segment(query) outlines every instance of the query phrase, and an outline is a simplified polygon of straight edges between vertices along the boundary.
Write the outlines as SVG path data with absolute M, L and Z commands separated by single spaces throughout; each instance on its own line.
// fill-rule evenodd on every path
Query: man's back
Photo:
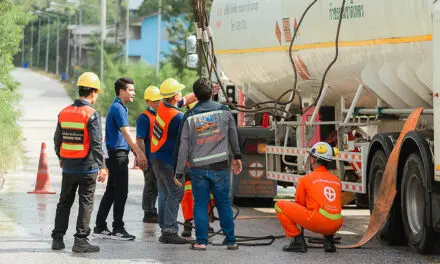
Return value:
M 185 114 L 184 121 L 181 131 L 180 143 L 180 147 L 178 151 L 178 163 L 176 173 L 182 173 L 187 161 L 188 161 L 191 167 L 200 167 L 229 160 L 230 156 L 230 146 L 235 156 L 240 156 L 240 148 L 238 142 L 238 136 L 234 118 L 227 107 L 218 103 L 209 100 L 199 102 L 196 106 Z
M 341 188 L 342 188 L 340 179 L 336 176 L 328 172 L 324 166 L 322 166 L 317 168 L 311 173 L 301 178 L 297 188 L 296 201 L 300 204 L 307 207 L 310 210 L 316 210 L 321 208 L 332 214 L 339 214 L 341 210 L 341 203 L 340 199 L 341 193 Z

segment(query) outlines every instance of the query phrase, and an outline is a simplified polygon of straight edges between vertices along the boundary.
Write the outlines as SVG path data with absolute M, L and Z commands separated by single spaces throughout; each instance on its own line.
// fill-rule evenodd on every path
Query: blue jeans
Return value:
M 234 233 L 233 211 L 232 210 L 229 194 L 230 188 L 230 171 L 228 170 L 219 171 L 211 170 L 204 170 L 193 168 L 190 171 L 192 188 L 194 200 L 194 219 L 196 234 L 196 240 L 197 244 L 208 244 L 208 204 L 210 201 L 210 191 L 212 190 L 217 210 L 219 215 L 221 228 L 226 237 L 222 243 L 226 245 L 234 245 L 236 241 Z
M 183 187 L 178 187 L 174 181 L 174 168 L 170 165 L 166 163 L 162 162 L 158 160 L 151 160 L 155 176 L 157 177 L 158 197 L 158 217 L 159 225 L 163 232 L 168 233 L 178 233 L 179 230 L 178 227 L 177 219 L 179 208 L 180 203 L 183 197 Z M 181 179 L 182 185 L 183 186 L 183 179 Z

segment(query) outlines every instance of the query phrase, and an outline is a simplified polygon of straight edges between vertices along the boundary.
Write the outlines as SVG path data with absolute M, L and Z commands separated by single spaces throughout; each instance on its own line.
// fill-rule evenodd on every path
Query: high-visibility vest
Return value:
M 87 128 L 87 125 L 90 118 L 96 111 L 93 107 L 89 106 L 75 106 L 71 105 L 62 110 L 59 115 L 58 119 L 61 126 L 62 134 L 62 141 L 60 151 L 60 155 L 62 158 L 73 159 L 84 158 L 88 155 L 90 148 L 90 143 L 89 132 Z
M 150 134 L 148 135 L 148 139 L 151 139 L 153 131 L 156 118 L 156 117 L 157 116 L 150 112 L 147 108 L 147 110 L 145 110 L 142 114 L 146 115 L 149 119 L 149 125 L 150 127 L 149 132 Z
M 156 152 L 164 145 L 168 138 L 168 132 L 169 126 L 172 120 L 176 115 L 180 113 L 180 111 L 173 107 L 166 106 L 164 102 L 161 102 L 158 108 L 152 134 L 151 141 L 151 152 L 154 153 Z

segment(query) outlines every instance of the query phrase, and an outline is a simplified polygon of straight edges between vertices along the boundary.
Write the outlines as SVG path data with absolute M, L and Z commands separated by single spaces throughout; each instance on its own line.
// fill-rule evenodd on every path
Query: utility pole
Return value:
M 71 33 L 69 28 L 71 24 L 71 17 L 70 14 L 68 18 L 69 20 L 67 30 L 67 37 L 68 41 L 67 45 L 66 62 L 66 67 L 65 71 L 68 79 L 69 77 L 69 68 L 70 50 Z
M 39 16 L 38 18 L 38 39 L 37 44 L 38 42 L 37 47 L 37 66 L 40 66 L 40 41 L 41 43 L 40 35 L 41 21 Z
M 100 78 L 101 82 L 104 82 L 104 42 L 106 34 L 106 0 L 101 0 L 101 40 L 100 67 Z
M 125 63 L 128 64 L 128 60 L 129 44 L 129 0 L 127 0 L 126 13 L 126 17 L 125 40 Z
M 157 82 L 159 77 L 160 63 L 160 59 L 161 33 L 161 23 L 162 19 L 161 18 L 162 4 L 162 0 L 159 0 L 158 20 L 157 37 L 156 57 L 156 82 Z
M 30 59 L 30 67 L 34 66 L 33 65 L 33 40 L 34 30 L 34 26 L 33 28 L 34 23 L 32 21 L 31 28 L 31 41 L 30 54 L 31 52 Z
M 24 29 L 23 27 L 22 36 L 22 40 L 21 45 L 22 43 L 21 47 L 22 55 L 21 60 L 22 58 L 22 67 L 24 67 L 24 56 L 25 58 L 24 53 L 24 40 L 25 36 Z
M 56 75 L 59 76 L 59 46 L 60 42 L 59 35 L 60 23 L 59 16 L 57 16 L 57 36 L 56 53 Z
M 82 50 L 82 32 L 81 34 L 82 26 L 82 11 L 79 7 L 79 64 L 81 64 Z
M 48 66 L 49 50 L 49 43 L 50 33 L 49 35 L 50 31 L 50 17 L 46 17 L 48 18 L 47 35 L 46 48 L 46 53 L 45 68 L 45 72 L 48 72 Z

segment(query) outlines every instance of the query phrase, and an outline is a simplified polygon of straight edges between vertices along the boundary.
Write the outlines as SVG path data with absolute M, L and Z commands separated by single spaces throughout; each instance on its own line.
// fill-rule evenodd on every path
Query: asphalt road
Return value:
M 224 247 L 210 246 L 206 252 L 189 251 L 188 245 L 164 245 L 158 242 L 160 230 L 157 225 L 142 223 L 141 194 L 143 186 L 143 176 L 140 170 L 130 170 L 130 190 L 124 219 L 128 231 L 136 235 L 136 241 L 125 242 L 91 239 L 102 248 L 99 253 L 87 254 L 75 254 L 71 251 L 78 207 L 77 200 L 72 208 L 70 219 L 70 227 L 65 238 L 66 249 L 62 251 L 51 251 L 51 234 L 61 182 L 61 173 L 53 147 L 52 139 L 55 128 L 57 113 L 71 102 L 60 83 L 25 69 L 16 69 L 12 75 L 22 83 L 20 90 L 23 95 L 22 103 L 24 114 L 20 123 L 23 129 L 23 144 L 25 152 L 25 163 L 16 170 L 11 172 L 5 176 L 5 182 L 0 193 L 0 263 L 135 263 L 315 263 L 430 263 L 440 262 L 440 255 L 420 256 L 409 247 L 393 247 L 382 245 L 376 240 L 371 242 L 361 249 L 341 250 L 333 254 L 325 253 L 319 248 L 311 248 L 307 254 L 286 253 L 281 251 L 282 246 L 288 242 L 286 238 L 277 240 L 271 246 L 257 247 L 242 247 L 237 251 L 227 251 Z M 262 219 L 236 220 L 236 234 L 249 236 L 282 235 L 282 230 L 275 216 L 273 208 L 242 208 L 239 216 L 255 216 Z M 344 244 L 356 242 L 367 228 L 369 216 L 368 210 L 346 209 L 343 212 L 345 223 L 339 234 Z M 44 140 L 48 146 L 48 159 L 52 188 L 58 194 L 52 195 L 35 195 L 26 193 L 34 188 L 41 144 Z M 91 227 L 95 219 L 97 208 L 105 187 L 104 183 L 98 185 L 95 198 L 95 209 L 93 213 Z M 219 228 L 218 223 L 214 223 L 215 230 Z M 214 242 L 222 239 L 214 237 Z

